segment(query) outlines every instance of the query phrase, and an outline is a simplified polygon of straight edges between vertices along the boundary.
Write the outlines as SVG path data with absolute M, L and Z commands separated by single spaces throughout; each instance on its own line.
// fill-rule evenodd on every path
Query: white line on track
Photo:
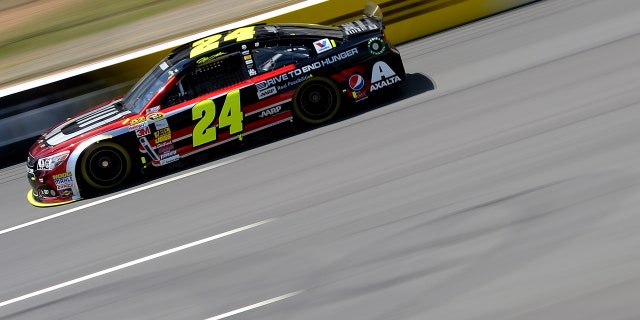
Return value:
M 21 83 L 5 88 L 0 88 L 0 97 L 2 97 L 33 88 L 92 71 L 102 68 L 120 63 L 164 50 L 176 47 L 185 43 L 190 42 L 209 35 L 221 32 L 226 30 L 233 29 L 252 24 L 321 3 L 328 1 L 326 0 L 307 0 L 302 2 L 254 16 L 195 34 L 156 45 L 137 51 L 69 69 L 68 70 Z
M 260 226 L 273 221 L 274 219 L 268 219 L 242 227 L 199 240 L 183 245 L 154 254 L 119 265 L 97 272 L 56 285 L 27 294 L 8 300 L 0 302 L 0 307 L 2 307 L 27 299 L 62 288 L 104 275 L 129 267 L 145 262 L 173 253 L 193 247 L 243 231 Z
M 260 307 L 282 300 L 292 297 L 299 294 L 304 291 L 297 291 L 295 292 L 289 293 L 278 297 L 267 300 L 245 307 L 228 312 L 220 315 L 205 319 L 206 320 L 218 320 L 226 318 L 246 311 Z
M 120 193 L 92 202 L 55 214 L 31 221 L 12 227 L 6 229 L 0 230 L 0 235 L 21 229 L 33 225 L 56 218 L 72 213 L 94 206 L 130 195 L 139 192 L 159 186 L 188 177 L 207 171 L 214 169 L 239 161 L 248 157 L 249 156 L 241 156 L 221 162 L 173 177 L 133 189 Z

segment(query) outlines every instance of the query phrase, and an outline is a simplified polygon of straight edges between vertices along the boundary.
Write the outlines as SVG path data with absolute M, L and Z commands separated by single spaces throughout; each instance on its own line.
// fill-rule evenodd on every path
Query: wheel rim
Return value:
M 104 148 L 100 148 L 90 153 L 86 161 L 86 178 L 91 185 L 98 188 L 108 188 L 113 187 L 123 182 L 127 175 L 127 160 L 121 152 L 113 148 L 108 147 Z
M 314 120 L 319 120 L 331 115 L 337 103 L 335 94 L 331 88 L 321 83 L 313 83 L 303 88 L 300 94 L 301 98 L 299 102 L 301 112 L 307 117 Z

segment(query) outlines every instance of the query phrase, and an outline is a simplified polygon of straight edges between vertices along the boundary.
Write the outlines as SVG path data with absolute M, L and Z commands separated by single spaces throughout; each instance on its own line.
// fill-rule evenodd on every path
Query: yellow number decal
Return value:
M 218 48 L 220 44 L 220 39 L 224 42 L 235 40 L 236 42 L 248 40 L 253 39 L 255 33 L 255 29 L 252 25 L 248 27 L 243 27 L 227 33 L 223 40 L 222 38 L 222 34 L 217 34 L 197 41 L 192 44 L 192 49 L 190 53 L 190 58 L 197 56 L 204 53 Z
M 192 120 L 201 120 L 195 125 L 193 133 L 193 148 L 217 139 L 216 127 L 210 128 L 210 126 L 214 121 L 216 112 L 215 103 L 211 100 L 207 99 L 196 104 L 192 109 Z
M 231 135 L 241 132 L 243 129 L 243 114 L 241 110 L 240 99 L 240 94 L 239 90 L 234 90 L 227 95 L 226 99 L 220 114 L 219 119 L 219 127 L 221 128 L 229 126 Z
M 193 131 L 193 147 L 195 147 L 215 141 L 217 137 L 216 127 L 210 127 L 214 121 L 216 116 L 216 107 L 214 101 L 207 99 L 196 104 L 192 109 L 192 120 L 199 120 L 196 124 Z M 244 115 L 241 110 L 240 95 L 239 88 L 228 93 L 225 99 L 218 121 L 218 128 L 228 127 L 231 135 L 241 132 L 243 129 L 243 119 Z
M 199 40 L 193 43 L 191 52 L 190 53 L 190 58 L 192 58 L 208 51 L 216 49 L 219 45 L 219 41 L 222 36 L 221 34 L 217 34 L 212 36 Z
M 253 39 L 255 33 L 255 29 L 252 25 L 248 27 L 244 27 L 237 29 L 234 31 L 230 32 L 224 37 L 224 41 L 229 41 L 233 39 L 237 41 L 241 41 Z

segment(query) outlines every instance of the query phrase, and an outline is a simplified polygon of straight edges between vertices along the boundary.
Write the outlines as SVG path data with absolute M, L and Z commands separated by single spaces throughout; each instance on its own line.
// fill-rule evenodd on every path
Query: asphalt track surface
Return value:
M 48 209 L 33 208 L 24 200 L 27 189 L 24 165 L 3 168 L 1 174 L 0 319 L 502 319 L 636 319 L 640 317 L 640 214 L 640 125 L 640 2 L 634 0 L 546 1 L 399 47 L 411 77 L 401 99 L 336 123 L 102 197 Z M 61 214 L 33 225 L 24 223 Z M 436 88 L 427 91 L 431 78 Z

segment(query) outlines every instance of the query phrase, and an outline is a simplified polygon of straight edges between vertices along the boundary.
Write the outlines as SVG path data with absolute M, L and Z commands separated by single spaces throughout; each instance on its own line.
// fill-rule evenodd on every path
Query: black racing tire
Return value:
M 131 159 L 129 155 L 123 147 L 113 142 L 100 142 L 93 145 L 85 151 L 81 158 L 80 167 L 80 172 L 85 183 L 92 188 L 98 190 L 108 190 L 122 185 L 127 179 L 131 171 L 132 165 Z
M 293 98 L 293 110 L 296 117 L 306 123 L 314 125 L 325 123 L 333 118 L 340 110 L 342 103 L 342 97 L 339 90 L 334 82 L 326 78 L 319 77 L 312 78 L 304 82 L 296 91 Z

